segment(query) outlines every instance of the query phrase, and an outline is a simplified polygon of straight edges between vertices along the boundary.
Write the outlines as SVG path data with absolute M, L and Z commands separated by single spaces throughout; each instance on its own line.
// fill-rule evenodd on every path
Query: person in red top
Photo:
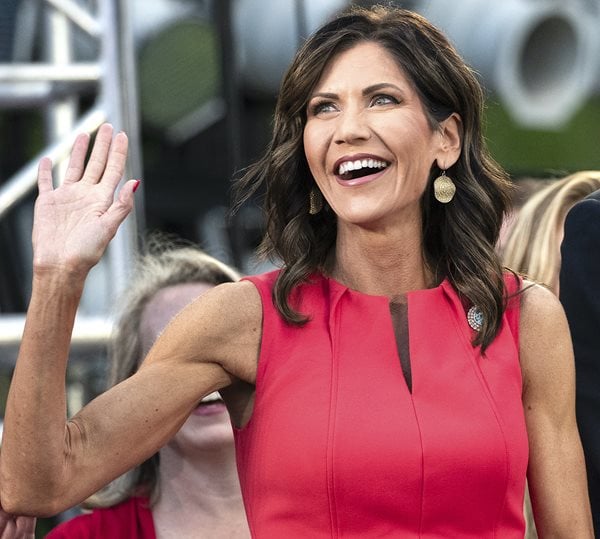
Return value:
M 529 479 L 537 528 L 541 536 L 589 538 L 593 536 L 582 451 L 575 420 L 572 350 L 565 315 L 553 293 L 504 273 L 494 248 L 508 201 L 508 177 L 486 152 L 482 128 L 483 93 L 474 75 L 445 37 L 423 17 L 404 9 L 375 7 L 350 11 L 324 25 L 303 44 L 283 80 L 275 113 L 273 138 L 263 158 L 240 179 L 241 203 L 263 188 L 266 231 L 262 250 L 282 263 L 277 272 L 213 288 L 181 312 L 165 329 L 134 376 L 110 389 L 65 423 L 64 372 L 73 318 L 86 276 L 133 205 L 135 181 L 126 182 L 113 200 L 124 165 L 128 139 L 105 125 L 100 130 L 86 167 L 87 137 L 76 140 L 65 182 L 53 190 L 49 160 L 41 160 L 34 230 L 34 282 L 26 327 L 7 406 L 4 449 L 0 459 L 0 494 L 8 512 L 48 515 L 77 502 L 120 473 L 149 457 L 175 433 L 203 396 L 219 389 L 232 416 L 241 484 L 251 533 L 258 538 L 401 537 L 521 538 L 524 530 L 522 510 L 525 476 Z
M 236 467 L 231 423 L 222 398 L 216 393 L 204 398 L 172 439 L 155 455 L 90 497 L 84 504 L 87 512 L 57 526 L 46 537 L 50 539 L 103 539 L 151 539 L 169 536 L 181 537 L 244 538 L 249 536 Z M 185 306 L 216 285 L 239 280 L 237 272 L 192 246 L 178 246 L 156 237 L 149 242 L 146 254 L 140 257 L 127 291 L 121 301 L 122 307 L 109 348 L 111 363 L 109 387 L 135 374 L 140 362 L 169 321 Z

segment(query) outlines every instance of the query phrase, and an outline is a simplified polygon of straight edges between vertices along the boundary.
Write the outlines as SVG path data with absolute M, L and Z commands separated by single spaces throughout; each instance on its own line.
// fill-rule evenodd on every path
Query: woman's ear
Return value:
M 447 170 L 456 163 L 460 156 L 462 149 L 462 142 L 463 126 L 461 116 L 457 113 L 452 113 L 450 116 L 440 123 L 438 129 L 441 140 L 440 146 L 436 160 L 439 168 L 443 170 Z

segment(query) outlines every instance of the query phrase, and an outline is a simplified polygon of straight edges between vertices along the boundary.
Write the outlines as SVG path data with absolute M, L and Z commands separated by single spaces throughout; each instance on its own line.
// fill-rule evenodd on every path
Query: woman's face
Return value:
M 323 195 L 338 217 L 338 225 L 346 222 L 361 225 L 384 225 L 406 217 L 420 219 L 419 201 L 425 189 L 432 165 L 441 154 L 440 149 L 443 144 L 442 131 L 432 130 L 419 97 L 412 85 L 389 52 L 378 43 L 362 42 L 336 56 L 326 68 L 309 99 L 304 137 L 305 154 L 312 174 Z M 440 160 L 439 165 L 446 167 L 451 165 Z
M 224 445 L 233 445 L 233 434 L 228 412 L 218 393 L 214 393 L 208 396 L 199 404 L 168 444 L 177 446 L 181 451 L 221 450 Z M 198 282 L 181 284 L 165 287 L 158 291 L 148 302 L 143 310 L 140 322 L 140 335 L 144 357 L 158 336 L 174 316 L 191 302 L 214 286 L 211 284 Z

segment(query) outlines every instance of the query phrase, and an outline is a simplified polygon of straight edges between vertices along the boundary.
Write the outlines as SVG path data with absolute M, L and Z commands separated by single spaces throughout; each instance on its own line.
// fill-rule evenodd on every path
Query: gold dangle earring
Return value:
M 318 214 L 323 208 L 323 201 L 321 193 L 316 188 L 312 188 L 309 194 L 309 214 L 314 215 Z
M 456 192 L 456 186 L 451 178 L 448 177 L 443 169 L 441 175 L 436 178 L 433 183 L 434 192 L 434 196 L 437 201 L 441 203 L 446 204 L 450 202 L 453 198 Z

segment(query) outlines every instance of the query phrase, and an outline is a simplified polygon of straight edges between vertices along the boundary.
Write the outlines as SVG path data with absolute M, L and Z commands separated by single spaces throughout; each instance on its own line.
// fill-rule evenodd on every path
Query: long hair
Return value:
M 290 323 L 303 323 L 308 319 L 290 305 L 290 294 L 296 285 L 306 280 L 315 271 L 326 271 L 336 240 L 336 216 L 326 202 L 322 211 L 315 215 L 309 215 L 309 192 L 317 187 L 304 156 L 303 139 L 307 102 L 324 69 L 336 55 L 361 42 L 376 42 L 391 53 L 404 73 L 412 82 L 423 104 L 432 130 L 455 111 L 462 119 L 462 150 L 459 161 L 446 172 L 456 183 L 457 193 L 451 204 L 441 205 L 432 196 L 432 181 L 441 172 L 433 165 L 421 203 L 423 251 L 424 260 L 438 282 L 447 277 L 465 303 L 476 305 L 484 315 L 483 327 L 474 340 L 474 345 L 488 346 L 498 331 L 505 306 L 505 290 L 500 262 L 494 248 L 509 199 L 510 183 L 505 173 L 489 155 L 482 134 L 483 92 L 474 74 L 443 35 L 423 17 L 408 10 L 378 6 L 370 9 L 356 7 L 323 26 L 303 44 L 283 79 L 275 112 L 272 139 L 263 158 L 247 169 L 236 185 L 237 207 L 263 189 L 266 229 L 261 248 L 262 254 L 280 260 L 283 267 L 273 290 L 274 302 L 283 317 Z
M 122 297 L 120 313 L 116 320 L 115 329 L 108 348 L 111 366 L 107 388 L 111 387 L 131 376 L 136 372 L 142 359 L 142 345 L 140 333 L 140 322 L 145 307 L 158 291 L 166 287 L 187 283 L 206 283 L 215 285 L 239 280 L 240 276 L 236 271 L 191 245 L 180 246 L 156 236 L 149 241 L 147 253 L 139 257 L 136 268 L 126 294 Z M 83 505 L 88 508 L 112 506 L 134 495 L 144 495 L 149 497 L 151 504 L 155 503 L 159 494 L 158 472 L 159 462 L 159 454 L 157 453 L 135 468 L 127 472 L 87 499 Z
M 503 251 L 503 263 L 513 270 L 521 273 L 534 280 L 547 286 L 557 292 L 561 260 L 560 249 L 566 215 L 571 207 L 580 200 L 600 188 L 600 171 L 580 171 L 556 181 L 537 192 L 522 206 L 506 238 Z

